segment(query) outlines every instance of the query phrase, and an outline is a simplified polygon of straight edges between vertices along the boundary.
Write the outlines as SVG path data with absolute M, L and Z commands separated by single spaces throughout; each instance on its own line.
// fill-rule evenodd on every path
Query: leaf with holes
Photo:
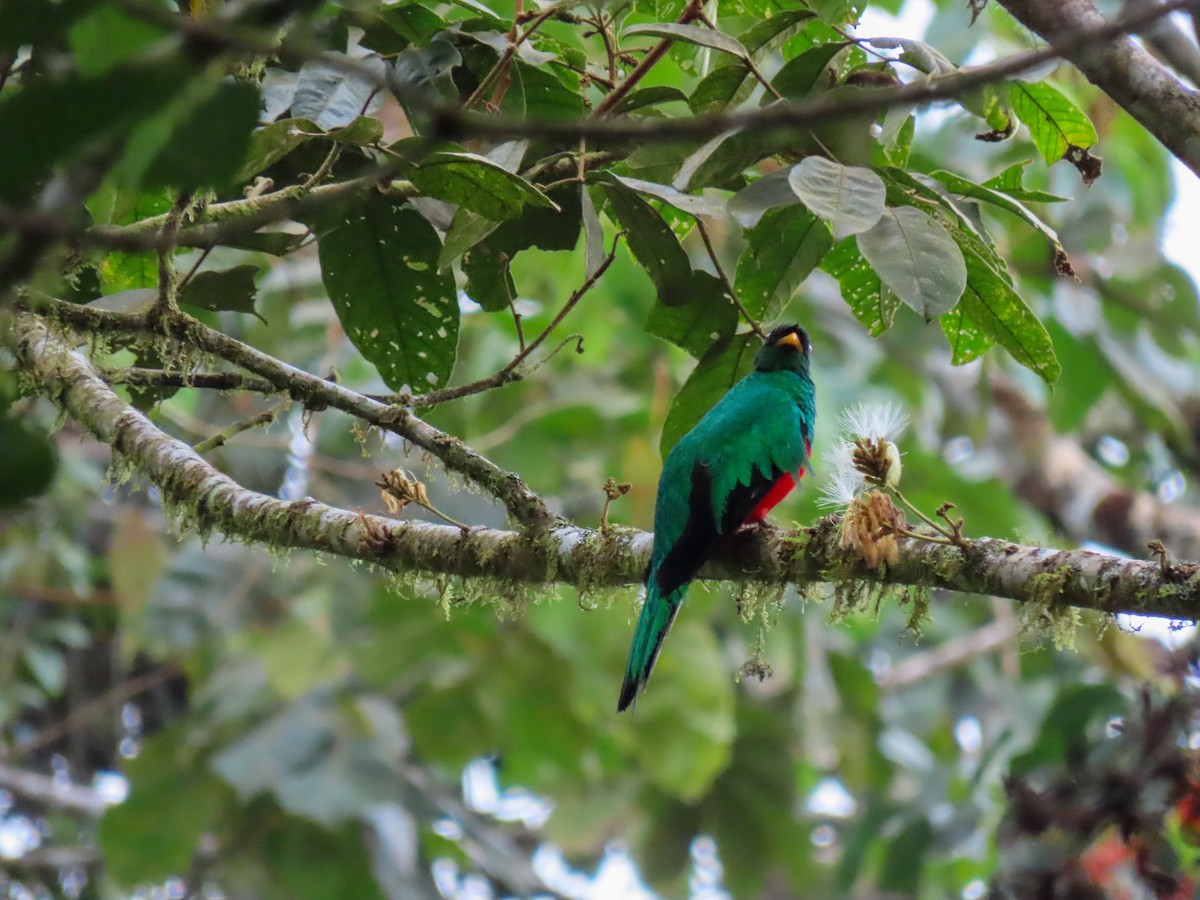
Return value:
M 730 388 L 750 371 L 754 356 L 761 344 L 757 336 L 750 332 L 733 335 L 712 345 L 699 361 L 671 403 L 660 439 L 660 451 L 664 459 L 675 445 Z
M 687 285 L 688 302 L 682 305 L 668 306 L 660 302 L 654 305 L 647 317 L 645 328 L 647 332 L 670 341 L 695 356 L 703 355 L 713 343 L 729 336 L 736 329 L 738 316 L 736 308 L 728 296 L 721 281 L 707 272 L 694 271 Z
M 507 311 L 516 297 L 516 288 L 511 274 L 507 255 L 496 250 L 484 242 L 467 251 L 462 258 L 462 270 L 467 280 L 465 289 L 468 296 L 488 312 Z
M 458 205 L 494 221 L 512 218 L 520 214 L 526 204 L 551 208 L 558 208 L 549 198 L 529 182 L 488 158 L 469 152 L 444 152 L 432 153 L 416 168 L 409 173 L 409 178 L 415 186 L 428 196 Z
M 689 303 L 691 299 L 690 289 L 693 270 L 687 254 L 680 245 L 669 225 L 657 211 L 630 189 L 619 183 L 612 182 L 602 184 L 609 201 L 609 213 L 626 232 L 626 243 L 630 251 L 654 284 L 660 301 L 667 306 L 678 306 Z
M 925 213 L 913 207 L 902 207 L 898 209 L 887 209 L 874 227 L 857 236 L 859 251 L 877 273 L 884 284 L 904 302 L 928 320 L 949 311 L 961 297 L 967 281 L 967 274 L 962 252 L 952 237 L 940 223 Z
M 420 214 L 378 195 L 370 195 L 342 214 L 327 214 L 308 223 L 317 234 L 322 279 L 346 334 L 367 360 L 376 366 L 388 386 L 397 392 L 406 386 L 417 394 L 445 384 L 454 365 L 459 327 L 459 305 L 453 275 L 437 271 L 441 244 L 435 231 Z
M 867 330 L 872 337 L 878 337 L 892 325 L 900 303 L 899 299 L 881 283 L 880 277 L 860 253 L 856 241 L 852 238 L 846 238 L 834 246 L 822 260 L 820 268 L 838 281 L 842 296 L 854 316 Z
M 1042 82 L 1013 81 L 1010 87 L 1010 100 L 1016 115 L 1029 128 L 1034 144 L 1048 165 L 1064 158 L 1072 148 L 1088 149 L 1097 142 L 1097 133 L 1089 118 L 1077 105 L 1058 90 Z
M 771 209 L 763 215 L 757 226 L 748 232 L 746 246 L 739 259 L 734 283 L 736 292 L 750 316 L 771 318 L 790 298 L 821 260 L 832 244 L 830 233 L 820 220 L 800 204 Z
M 864 232 L 873 227 L 883 214 L 886 192 L 885 184 L 876 173 L 866 168 L 845 166 L 822 157 L 810 156 L 792 168 L 788 180 L 796 195 L 812 212 L 829 221 L 835 238 L 839 239 Z
M 932 177 L 942 182 L 953 193 L 985 202 L 1015 215 L 1032 227 L 1050 243 L 1053 249 L 1055 270 L 1059 274 L 1070 276 L 1076 275 L 1056 232 L 1031 210 L 1016 199 L 998 190 L 983 185 L 979 185 L 945 170 L 937 170 L 931 173 Z
M 1014 289 L 1007 279 L 993 268 L 982 255 L 961 242 L 968 275 L 967 287 L 961 301 L 964 313 L 1009 352 L 1017 362 L 1033 371 L 1049 384 L 1056 381 L 1061 371 L 1050 337 L 1045 327 Z
M 982 326 L 968 315 L 965 304 L 959 303 L 954 309 L 940 317 L 940 324 L 951 348 L 951 365 L 963 365 L 980 357 L 995 344 L 995 340 Z

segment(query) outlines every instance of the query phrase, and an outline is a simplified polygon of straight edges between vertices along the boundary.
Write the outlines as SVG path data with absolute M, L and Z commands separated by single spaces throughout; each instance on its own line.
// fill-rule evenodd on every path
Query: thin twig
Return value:
M 765 333 L 758 322 L 753 318 L 741 303 L 731 281 L 720 263 L 719 258 L 707 229 L 701 217 L 697 216 L 693 218 L 703 241 L 710 259 L 725 289 L 726 294 L 756 335 L 765 341 L 766 337 Z
M 526 29 L 515 40 L 511 40 L 498 60 L 486 74 L 474 91 L 461 105 L 464 110 L 469 109 L 479 101 L 500 75 L 505 72 L 511 60 L 525 41 L 546 21 L 555 15 L 559 10 L 559 6 L 555 4 L 537 15 Z
M 178 278 L 174 260 L 176 235 L 183 217 L 191 201 L 191 192 L 181 192 L 166 215 L 161 234 L 163 240 L 158 253 L 158 295 L 152 311 L 157 316 L 169 315 L 178 311 L 177 293 L 178 289 Z
M 623 231 L 614 240 L 611 250 L 594 272 L 568 299 L 548 326 L 528 344 L 524 346 L 512 360 L 492 375 L 468 384 L 427 393 L 417 397 L 405 398 L 404 402 L 419 408 L 433 406 L 496 388 L 525 377 L 520 367 L 539 346 L 544 342 L 588 291 L 594 286 L 614 260 Z
M 775 100 L 784 101 L 784 97 L 762 73 L 748 52 L 742 61 L 753 76 Z M 701 8 L 698 17 L 707 27 L 716 32 L 721 32 L 717 26 Z
M 235 372 L 171 372 L 157 369 L 133 367 L 127 369 L 101 370 L 102 377 L 110 384 L 127 384 L 142 387 L 171 388 L 193 388 L 223 390 L 241 390 L 264 394 L 279 393 L 279 389 L 266 379 Z
M 517 476 L 500 468 L 458 439 L 437 429 L 417 416 L 408 408 L 373 398 L 290 365 L 182 313 L 167 317 L 154 324 L 153 332 L 186 345 L 191 350 L 211 354 L 270 381 L 280 391 L 312 408 L 332 407 L 399 436 L 439 459 L 446 469 L 457 472 L 497 498 L 516 521 L 537 531 L 551 526 L 559 520 L 540 497 Z M 110 312 L 56 300 L 39 300 L 36 307 L 61 324 L 90 333 L 144 334 L 152 329 L 145 315 Z
M 593 111 L 591 118 L 596 119 L 608 115 L 649 72 L 661 59 L 674 43 L 674 38 L 664 37 L 652 47 L 626 79 L 603 98 Z M 676 20 L 676 24 L 687 24 L 697 18 L 703 11 L 703 0 L 690 0 Z
M 522 318 L 516 308 L 514 298 L 510 295 L 508 298 L 508 304 L 514 323 L 518 344 L 519 350 L 524 351 L 526 345 L 522 323 Z
M 224 429 L 197 443 L 192 448 L 198 454 L 203 455 L 226 444 L 237 435 L 249 430 L 262 426 L 268 426 L 276 421 L 280 415 L 290 407 L 293 401 L 289 398 L 279 402 L 263 412 L 256 415 L 232 424 Z
M 181 674 L 180 668 L 171 662 L 147 673 L 130 678 L 113 686 L 107 692 L 84 704 L 74 708 L 62 718 L 42 728 L 27 740 L 19 741 L 14 749 L 17 754 L 25 756 L 64 737 L 96 715 L 110 710 L 117 705 L 166 681 L 171 678 Z

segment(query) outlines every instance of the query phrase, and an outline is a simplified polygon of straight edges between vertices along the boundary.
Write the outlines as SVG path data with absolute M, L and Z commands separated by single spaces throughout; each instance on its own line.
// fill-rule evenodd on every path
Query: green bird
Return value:
M 689 583 L 726 537 L 745 525 L 760 522 L 792 489 L 808 467 L 815 416 L 815 393 L 809 370 L 811 343 L 805 330 L 797 325 L 785 325 L 772 330 L 755 356 L 753 370 L 731 388 L 675 446 L 665 460 L 658 487 L 655 510 L 653 551 L 646 575 L 646 599 L 639 616 L 618 703 L 618 712 L 625 710 L 648 681 L 667 634 L 679 610 Z

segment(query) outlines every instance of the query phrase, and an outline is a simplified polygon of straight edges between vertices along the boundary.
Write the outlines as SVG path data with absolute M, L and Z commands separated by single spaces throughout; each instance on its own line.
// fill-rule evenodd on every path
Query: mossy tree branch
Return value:
M 38 388 L 100 440 L 108 444 L 160 486 L 168 500 L 183 512 L 184 523 L 204 531 L 279 548 L 315 550 L 367 561 L 389 570 L 494 578 L 525 583 L 565 583 L 587 588 L 638 583 L 650 552 L 651 534 L 628 529 L 591 530 L 559 522 L 512 531 L 405 522 L 341 510 L 312 500 L 285 502 L 248 490 L 214 468 L 183 443 L 163 433 L 113 391 L 83 354 L 71 349 L 38 316 L 20 314 L 13 329 L 15 354 Z M 702 572 L 702 578 L 805 584 L 816 582 L 909 585 L 988 595 L 1053 607 L 1070 605 L 1108 613 L 1131 612 L 1189 619 L 1200 614 L 1200 566 L 1133 560 L 1082 550 L 1058 551 L 984 538 L 963 547 L 901 539 L 897 562 L 871 569 L 841 544 L 837 518 L 825 518 L 809 528 L 792 531 L 757 529 L 738 534 Z M 331 398 L 354 393 L 330 384 Z
M 506 472 L 456 438 L 437 429 L 401 406 L 385 403 L 292 366 L 216 330 L 181 312 L 156 318 L 152 324 L 145 315 L 107 312 L 54 300 L 42 300 L 37 307 L 67 325 L 87 334 L 150 334 L 171 338 L 189 349 L 215 355 L 268 381 L 274 388 L 313 409 L 336 408 L 372 425 L 396 434 L 439 459 L 447 469 L 459 473 L 501 501 L 515 522 L 536 530 L 553 526 L 558 520 L 517 474 Z

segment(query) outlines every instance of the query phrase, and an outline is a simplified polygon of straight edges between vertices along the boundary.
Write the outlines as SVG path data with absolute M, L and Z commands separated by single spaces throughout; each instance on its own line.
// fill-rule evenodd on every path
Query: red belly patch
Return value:
M 800 478 L 803 474 L 803 468 L 795 474 L 786 473 L 776 481 L 767 494 L 746 519 L 746 524 L 757 522 L 765 518 L 768 513 L 791 492 Z

